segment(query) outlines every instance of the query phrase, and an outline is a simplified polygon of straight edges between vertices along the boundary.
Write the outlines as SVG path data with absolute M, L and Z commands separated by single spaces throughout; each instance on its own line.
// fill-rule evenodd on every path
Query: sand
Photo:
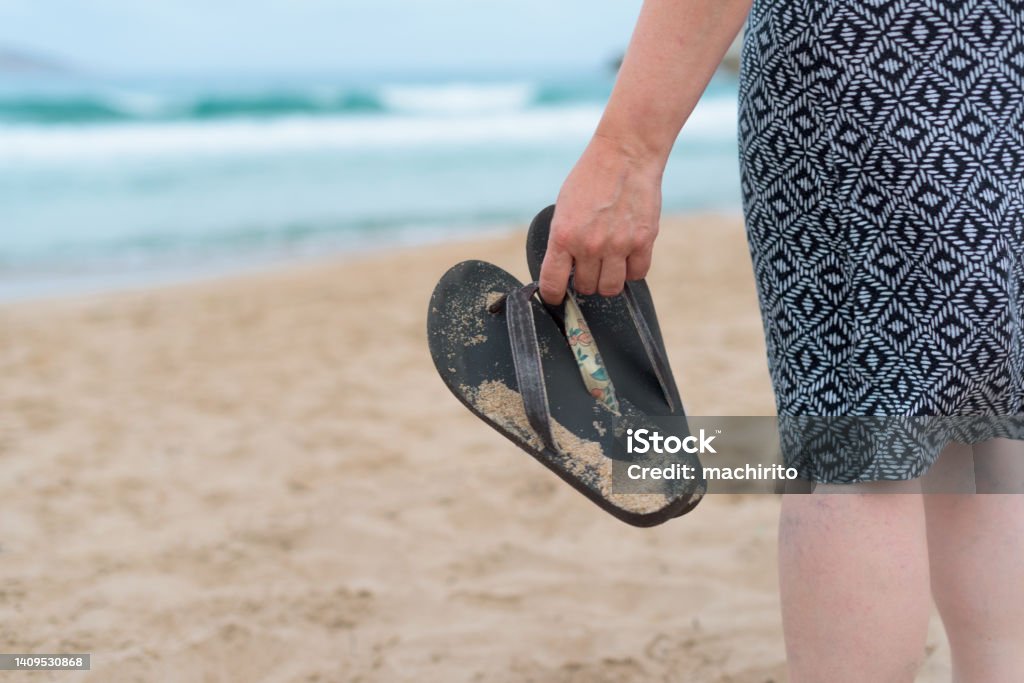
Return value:
M 692 513 L 653 529 L 634 529 L 612 518 L 474 417 L 449 394 L 431 365 L 424 336 L 430 290 L 447 267 L 464 258 L 488 259 L 524 278 L 523 228 L 505 237 L 449 244 L 160 289 L 0 307 L 0 501 L 0 652 L 92 652 L 92 673 L 15 674 L 24 681 L 627 681 L 766 683 L 786 680 L 775 574 L 778 498 L 767 495 L 708 495 Z M 771 415 L 773 407 L 748 253 L 739 217 L 705 215 L 665 221 L 650 281 L 685 406 L 692 415 Z M 948 652 L 934 616 L 923 682 L 948 680 Z
M 620 493 L 613 491 L 613 479 L 612 460 L 607 456 L 600 443 L 579 437 L 556 420 L 551 417 L 551 431 L 554 443 L 558 449 L 559 463 L 565 471 L 616 507 L 629 513 L 648 514 L 662 510 L 673 502 L 673 498 L 656 490 L 643 493 Z M 526 415 L 521 394 L 499 381 L 488 381 L 475 388 L 461 387 L 464 393 L 478 411 L 496 421 L 501 427 L 523 439 L 534 448 L 539 450 L 544 448 L 541 438 L 533 429 Z

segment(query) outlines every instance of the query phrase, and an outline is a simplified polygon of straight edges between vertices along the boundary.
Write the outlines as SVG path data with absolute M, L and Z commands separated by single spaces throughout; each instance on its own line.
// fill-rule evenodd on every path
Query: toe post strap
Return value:
M 505 310 L 516 377 L 528 421 L 545 446 L 553 452 L 557 451 L 552 429 L 547 390 L 544 377 L 531 300 L 539 288 L 538 282 L 532 282 L 509 293 L 490 307 L 503 306 Z

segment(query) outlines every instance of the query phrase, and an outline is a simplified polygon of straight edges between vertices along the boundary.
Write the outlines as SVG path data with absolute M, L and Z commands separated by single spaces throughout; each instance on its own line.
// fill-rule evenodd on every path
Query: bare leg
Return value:
M 974 447 L 974 461 L 963 459 L 959 461 L 963 467 L 974 465 L 978 495 L 927 495 L 925 500 L 932 588 L 950 643 L 955 682 L 1007 683 L 1020 681 L 1024 667 L 1024 498 L 1019 492 L 1024 464 L 1024 443 L 998 439 Z M 984 493 L 985 491 L 1012 491 L 1019 493 Z
M 900 683 L 913 681 L 924 655 L 930 609 L 927 547 L 922 499 L 916 482 L 882 482 L 852 487 L 818 486 L 813 494 L 783 494 L 779 533 L 779 568 L 783 623 L 791 683 Z M 901 491 L 881 496 L 880 491 Z

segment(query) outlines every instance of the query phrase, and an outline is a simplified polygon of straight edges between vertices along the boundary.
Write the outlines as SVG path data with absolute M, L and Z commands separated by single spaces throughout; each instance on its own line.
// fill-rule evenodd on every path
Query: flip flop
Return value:
M 481 261 L 465 261 L 451 268 L 439 281 L 430 300 L 427 329 L 431 356 L 442 379 L 459 401 L 486 423 L 528 453 L 608 513 L 634 526 L 653 526 L 694 509 L 706 490 L 699 459 L 695 454 L 679 453 L 676 462 L 691 467 L 696 476 L 684 481 L 654 483 L 642 493 L 613 491 L 613 479 L 626 468 L 613 468 L 614 460 L 630 460 L 621 444 L 628 429 L 658 429 L 629 399 L 619 398 L 617 416 L 602 399 L 595 398 L 584 382 L 576 356 L 566 337 L 536 296 L 538 283 L 524 284 L 497 266 Z
M 574 294 L 575 301 L 587 322 L 597 346 L 602 349 L 604 363 L 619 396 L 626 398 L 638 408 L 655 419 L 663 416 L 682 417 L 685 412 L 668 360 L 650 289 L 645 280 L 626 281 L 622 294 L 611 297 Z M 555 206 L 551 205 L 542 210 L 533 220 L 528 231 L 526 253 L 532 279 L 539 279 L 541 267 L 546 251 Z M 565 307 L 564 303 L 552 311 L 557 316 L 562 316 Z

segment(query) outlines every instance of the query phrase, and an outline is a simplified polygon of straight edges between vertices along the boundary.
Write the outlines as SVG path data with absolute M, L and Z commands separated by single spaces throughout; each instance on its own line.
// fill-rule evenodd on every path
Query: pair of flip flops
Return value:
M 697 454 L 681 453 L 673 457 L 678 464 L 689 466 L 696 476 L 683 482 L 649 482 L 643 490 L 622 483 L 632 457 L 623 446 L 627 436 L 641 429 L 687 438 L 685 414 L 668 362 L 649 287 L 643 280 L 628 282 L 622 294 L 614 297 L 584 296 L 570 290 L 563 304 L 554 308 L 539 301 L 537 280 L 547 246 L 554 206 L 542 210 L 531 223 L 527 241 L 527 260 L 533 282 L 525 284 L 497 266 L 475 259 L 456 264 L 440 279 L 432 295 L 428 317 L 428 345 L 437 370 L 449 389 L 467 408 L 614 517 L 636 526 L 653 526 L 691 511 L 707 490 Z

